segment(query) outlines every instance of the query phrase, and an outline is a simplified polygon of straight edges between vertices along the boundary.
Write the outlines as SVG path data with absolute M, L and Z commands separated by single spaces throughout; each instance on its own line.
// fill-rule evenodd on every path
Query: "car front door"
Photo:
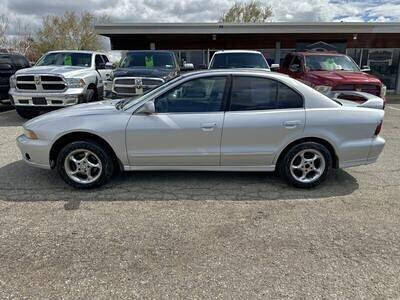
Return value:
M 176 86 L 154 100 L 156 113 L 147 115 L 137 113 L 132 116 L 128 124 L 126 132 L 126 144 L 129 161 L 131 166 L 220 166 L 220 147 L 224 114 L 223 107 L 225 88 L 227 80 L 227 76 L 214 76 L 193 79 Z
M 229 110 L 225 114 L 221 148 L 221 166 L 273 167 L 276 155 L 285 144 L 301 136 L 304 128 L 305 120 L 305 112 L 302 96 L 286 85 L 278 81 L 264 77 L 234 76 L 233 80 Z
M 304 66 L 301 57 L 298 55 L 294 55 L 293 59 L 290 64 L 288 72 L 291 77 L 296 79 L 301 80 L 303 79 L 304 71 Z

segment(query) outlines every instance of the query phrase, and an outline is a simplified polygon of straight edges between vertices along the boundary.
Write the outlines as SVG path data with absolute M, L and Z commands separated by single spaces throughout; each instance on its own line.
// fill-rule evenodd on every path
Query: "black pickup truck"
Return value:
M 111 98 L 120 98 L 130 96 L 138 96 L 158 86 L 163 83 L 172 79 L 180 75 L 181 69 L 188 70 L 193 69 L 193 64 L 186 64 L 181 68 L 173 51 L 149 50 L 144 50 L 142 51 L 129 51 L 123 56 L 117 68 L 113 72 L 112 82 L 110 83 L 112 93 Z
M 29 61 L 23 56 L 19 54 L 11 53 L 0 53 L 0 102 L 1 102 L 8 98 L 8 94 L 10 87 L 9 81 L 11 76 L 14 75 L 17 70 L 30 67 Z

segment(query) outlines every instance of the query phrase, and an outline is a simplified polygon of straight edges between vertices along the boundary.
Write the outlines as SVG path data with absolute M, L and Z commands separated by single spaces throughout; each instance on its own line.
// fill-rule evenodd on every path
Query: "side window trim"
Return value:
M 172 87 L 163 93 L 157 96 L 152 100 L 154 103 L 165 95 L 181 85 L 194 80 L 210 78 L 214 78 L 218 77 L 225 78 L 225 82 L 224 93 L 221 103 L 221 107 L 219 111 L 197 112 L 156 112 L 156 114 L 160 114 L 164 115 L 171 114 L 203 114 L 208 113 L 208 114 L 212 113 L 214 114 L 219 113 L 223 113 L 226 111 L 225 100 L 228 101 L 228 99 L 225 99 L 226 97 L 227 88 L 231 89 L 230 83 L 230 79 L 231 75 L 210 75 L 206 76 L 203 76 L 190 79 L 186 80 L 182 82 L 177 85 L 172 86 Z
M 229 97 L 227 101 L 227 105 L 225 111 L 226 112 L 258 112 L 263 111 L 268 112 L 266 111 L 287 110 L 304 110 L 305 108 L 305 100 L 304 95 L 295 89 L 278 79 L 261 76 L 253 75 L 241 75 L 237 74 L 235 75 L 230 75 L 231 79 L 230 80 Z M 294 108 L 278 108 L 278 106 L 274 109 L 256 110 L 231 110 L 232 98 L 232 90 L 234 85 L 235 77 L 251 77 L 267 79 L 275 81 L 277 83 L 276 96 L 276 100 L 277 98 L 276 104 L 278 105 L 278 101 L 279 91 L 279 84 L 281 84 L 285 86 L 291 90 L 299 96 L 302 100 L 302 107 Z

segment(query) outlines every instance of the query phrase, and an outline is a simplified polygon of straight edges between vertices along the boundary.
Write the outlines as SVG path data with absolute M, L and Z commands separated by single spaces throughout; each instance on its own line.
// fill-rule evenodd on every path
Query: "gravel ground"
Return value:
M 271 174 L 255 173 L 241 173 L 147 172 L 122 174 L 102 189 L 87 192 L 72 190 L 63 183 L 55 172 L 31 168 L 23 163 L 15 145 L 15 137 L 21 133 L 21 121 L 13 110 L 0 114 L 0 299 L 53 299 L 234 298 L 252 299 L 257 298 L 400 298 L 400 197 L 400 162 L 398 158 L 400 146 L 400 104 L 392 104 L 387 108 L 383 132 L 388 144 L 377 164 L 337 171 L 321 186 L 312 190 L 298 190 L 288 187 L 283 181 Z

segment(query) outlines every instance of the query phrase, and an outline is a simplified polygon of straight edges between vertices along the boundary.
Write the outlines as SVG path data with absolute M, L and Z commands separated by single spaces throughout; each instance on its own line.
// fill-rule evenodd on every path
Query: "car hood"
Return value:
M 86 67 L 66 66 L 38 66 L 36 67 L 22 69 L 16 72 L 16 75 L 27 74 L 51 74 L 62 75 L 65 77 L 69 78 L 81 75 L 81 74 L 85 73 L 90 69 Z
M 102 115 L 117 114 L 122 111 L 116 109 L 115 104 L 121 100 L 119 99 L 117 100 L 110 100 L 76 105 L 69 107 L 50 112 L 30 120 L 24 124 L 24 127 L 27 128 L 39 127 L 51 121 L 56 120 L 62 122 L 62 118 L 79 117 L 83 117 L 91 115 Z
M 157 68 L 119 68 L 121 69 L 116 69 L 114 72 L 114 77 L 151 77 L 160 78 L 165 77 L 175 72 L 175 69 Z
M 337 71 L 311 71 L 307 74 L 311 77 L 309 78 L 314 78 L 320 80 L 327 80 L 332 82 L 344 84 L 359 83 L 363 84 L 367 83 L 379 85 L 381 84 L 380 80 L 372 75 L 362 72 Z

